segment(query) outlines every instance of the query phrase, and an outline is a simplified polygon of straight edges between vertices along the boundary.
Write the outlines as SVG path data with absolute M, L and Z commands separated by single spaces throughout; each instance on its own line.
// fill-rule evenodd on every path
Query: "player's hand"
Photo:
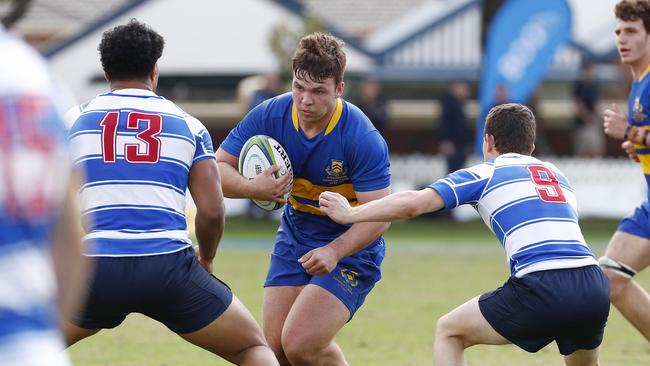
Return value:
M 627 117 L 621 112 L 616 104 L 612 104 L 612 109 L 607 109 L 604 111 L 603 124 L 605 134 L 613 138 L 621 140 L 624 138 L 625 131 L 628 125 Z
M 340 258 L 335 249 L 327 245 L 322 247 L 314 249 L 308 252 L 298 260 L 306 271 L 309 274 L 313 276 L 321 276 L 330 273 L 336 266 Z
M 293 178 L 291 174 L 286 174 L 278 179 L 274 178 L 274 173 L 282 168 L 278 165 L 272 165 L 272 166 L 253 178 L 249 180 L 249 198 L 258 199 L 258 200 L 280 202 L 286 203 L 286 200 L 281 197 L 292 190 Z
M 199 248 L 195 247 L 194 249 L 196 258 L 199 263 L 207 272 L 212 274 L 213 272 L 213 259 L 209 260 L 202 258 L 200 252 Z
M 638 158 L 636 150 L 632 142 L 630 141 L 624 141 L 621 146 L 621 148 L 625 151 L 629 158 L 631 160 L 635 162 L 639 162 L 639 158 Z
M 333 220 L 338 223 L 344 224 L 345 223 L 349 223 L 349 216 L 352 208 L 346 198 L 338 193 L 326 191 L 320 194 L 319 201 L 320 210 L 327 215 Z

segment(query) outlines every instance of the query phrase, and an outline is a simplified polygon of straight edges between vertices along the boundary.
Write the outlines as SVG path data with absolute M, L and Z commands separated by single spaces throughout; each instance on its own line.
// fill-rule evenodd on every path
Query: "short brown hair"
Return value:
M 650 3 L 646 0 L 622 0 L 616 5 L 615 10 L 615 14 L 618 19 L 625 21 L 634 21 L 641 19 L 645 28 L 646 32 L 650 33 Z
M 344 43 L 331 35 L 317 32 L 307 35 L 301 39 L 292 59 L 293 71 L 298 79 L 305 79 L 307 76 L 314 81 L 321 82 L 330 77 L 333 77 L 337 85 L 343 80 L 343 76 L 346 64 L 346 56 L 343 49 Z
M 522 104 L 512 103 L 497 105 L 490 110 L 486 118 L 485 133 L 494 136 L 495 147 L 500 154 L 511 153 L 517 153 L 525 155 L 530 155 L 534 148 L 536 124 L 534 115 L 530 109 Z

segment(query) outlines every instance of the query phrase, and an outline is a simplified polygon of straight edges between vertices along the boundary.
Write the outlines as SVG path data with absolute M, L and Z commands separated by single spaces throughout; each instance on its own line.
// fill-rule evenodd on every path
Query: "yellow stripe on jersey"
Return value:
M 642 168 L 644 175 L 650 175 L 650 154 L 638 154 L 637 156 L 642 167 Z M 637 151 L 642 150 L 648 150 L 648 146 L 642 145 L 634 144 L 635 149 L 637 149 Z M 650 126 L 644 126 L 645 129 L 650 130 Z
M 323 186 L 315 185 L 306 179 L 302 178 L 298 178 L 294 180 L 291 195 L 315 201 L 319 199 L 320 194 L 325 191 L 331 191 L 339 193 L 348 199 L 356 199 L 356 195 L 353 187 L 351 183 L 342 184 L 334 186 Z
M 327 135 L 336 127 L 340 120 L 341 115 L 343 110 L 343 104 L 341 99 L 337 97 L 337 102 L 334 113 L 331 118 L 325 131 L 325 135 Z M 299 131 L 299 127 L 298 112 L 297 107 L 292 103 L 292 122 L 294 127 L 296 131 Z
M 649 73 L 650 73 L 650 65 L 648 65 L 648 66 L 641 75 L 637 81 L 639 81 L 643 80 L 645 76 Z
M 341 98 L 337 98 L 337 104 L 334 113 L 331 118 L 325 131 L 325 135 L 327 135 L 336 127 L 339 122 L 342 112 L 343 107 Z
M 289 203 L 291 204 L 292 208 L 298 211 L 313 214 L 315 215 L 326 216 L 323 212 L 321 212 L 319 208 L 315 206 L 298 202 L 295 198 L 291 197 L 289 199 Z
M 291 194 L 293 196 L 306 199 L 313 201 L 318 201 L 320 194 L 326 191 L 332 191 L 341 194 L 349 200 L 355 200 L 349 203 L 353 206 L 357 206 L 356 195 L 353 187 L 350 183 L 333 186 L 323 186 L 315 185 L 309 181 L 303 178 L 298 178 L 294 180 L 293 188 Z M 294 197 L 290 197 L 289 201 L 293 208 L 299 211 L 320 215 L 324 215 L 317 206 L 299 202 Z

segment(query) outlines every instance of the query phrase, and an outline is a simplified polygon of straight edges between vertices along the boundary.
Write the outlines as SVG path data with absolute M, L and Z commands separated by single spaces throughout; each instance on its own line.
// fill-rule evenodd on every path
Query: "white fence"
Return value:
M 552 162 L 567 176 L 576 194 L 580 218 L 590 217 L 620 218 L 629 214 L 647 197 L 647 186 L 640 165 L 623 158 L 589 159 L 549 157 L 541 157 L 540 159 Z M 393 190 L 397 191 L 420 188 L 431 183 L 446 175 L 446 166 L 443 158 L 431 155 L 405 155 L 391 157 L 391 166 Z M 468 162 L 468 166 L 482 162 L 476 158 Z

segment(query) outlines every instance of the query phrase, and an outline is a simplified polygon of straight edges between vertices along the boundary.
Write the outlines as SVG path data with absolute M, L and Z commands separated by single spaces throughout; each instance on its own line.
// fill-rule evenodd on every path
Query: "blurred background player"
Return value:
M 464 109 L 465 102 L 469 97 L 469 85 L 461 81 L 455 81 L 450 84 L 448 90 L 441 99 L 442 113 L 440 122 L 441 124 L 441 139 L 439 149 L 440 153 L 445 156 L 447 164 L 447 173 L 463 168 L 468 154 L 468 147 L 473 137 L 470 129 L 468 125 Z
M 58 91 L 43 59 L 22 41 L 6 33 L 4 27 L 0 25 L 0 83 L 0 365 L 30 366 L 45 365 L 61 366 L 70 364 L 59 329 L 60 312 L 70 317 L 80 300 L 81 290 L 85 285 L 87 261 L 82 260 L 78 208 L 74 201 L 78 180 L 70 174 L 63 121 L 58 106 Z M 7 28 L 26 10 L 28 1 L 16 1 L 11 5 L 13 10 L 2 19 Z
M 629 96 L 628 117 L 621 113 L 616 105 L 604 112 L 604 131 L 609 136 L 623 141 L 623 147 L 630 156 L 640 161 L 646 180 L 650 188 L 650 141 L 648 137 L 650 125 L 650 78 L 647 73 L 650 66 L 650 3 L 646 1 L 621 1 L 616 6 L 615 13 L 617 18 L 615 32 L 617 45 L 621 62 L 629 66 L 634 80 Z M 623 315 L 650 342 L 650 294 L 631 278 L 650 264 L 650 204 L 647 199 L 635 211 L 632 215 L 624 218 L 608 244 L 605 255 L 598 260 L 612 282 L 611 301 Z
M 453 173 L 422 190 L 396 193 L 382 199 L 352 208 L 344 198 L 334 192 L 324 192 L 320 198 L 321 210 L 338 222 L 345 223 L 387 221 L 412 218 L 427 212 L 452 208 L 462 204 L 472 204 L 505 248 L 512 276 L 497 290 L 475 297 L 439 319 L 437 323 L 434 351 L 435 366 L 464 365 L 464 349 L 477 344 L 514 344 L 529 352 L 536 352 L 554 340 L 568 365 L 598 365 L 598 355 L 609 310 L 609 282 L 585 242 L 579 226 L 575 196 L 563 174 L 554 165 L 529 156 L 535 148 L 535 117 L 528 108 L 519 104 L 504 104 L 492 108 L 486 119 L 483 152 L 485 163 Z
M 596 112 L 596 108 L 598 100 L 598 86 L 595 73 L 595 65 L 589 61 L 584 61 L 581 65 L 581 77 L 575 83 L 573 89 L 573 93 L 576 112 L 575 122 L 576 130 L 574 141 L 575 155 L 582 157 L 588 157 L 595 158 L 603 156 L 605 147 L 605 137 L 601 129 Z
M 282 216 L 265 285 L 263 310 L 264 332 L 269 343 L 282 365 L 346 365 L 345 357 L 333 338 L 356 312 L 381 276 L 380 266 L 385 252 L 385 244 L 381 235 L 389 226 L 385 223 L 368 223 L 352 225 L 338 225 L 318 210 L 318 195 L 325 190 L 339 191 L 354 204 L 365 203 L 389 194 L 390 177 L 387 146 L 384 140 L 366 116 L 355 106 L 341 99 L 344 89 L 343 77 L 346 61 L 342 43 L 333 36 L 315 32 L 302 38 L 293 56 L 293 72 L 292 91 L 262 103 L 248 114 L 230 133 L 217 152 L 224 193 L 227 197 L 282 201 L 279 196 L 291 190 L 291 196 Z M 238 157 L 243 144 L 251 137 L 258 134 L 268 135 L 277 140 L 287 151 L 293 167 L 293 190 L 289 174 L 275 180 L 271 174 L 280 168 L 275 165 L 249 181 L 237 172 Z
M 388 115 L 387 102 L 381 91 L 381 85 L 376 79 L 370 78 L 366 78 L 361 83 L 359 91 L 359 96 L 358 100 L 355 104 L 370 120 L 383 137 L 387 140 Z
M 200 121 L 185 113 L 173 103 L 155 94 L 159 74 L 157 62 L 163 51 L 164 39 L 149 27 L 134 20 L 104 33 L 99 48 L 103 69 L 111 90 L 70 111 L 70 139 L 75 165 L 87 175 L 88 181 L 79 192 L 86 223 L 86 240 L 92 240 L 94 244 L 88 254 L 96 258 L 97 266 L 84 313 L 67 324 L 64 335 L 70 345 L 103 329 L 116 327 L 132 312 L 138 312 L 159 321 L 186 340 L 239 365 L 277 365 L 277 361 L 264 340 L 262 332 L 252 316 L 225 284 L 212 275 L 212 264 L 224 227 L 224 207 L 219 175 L 209 134 Z M 198 249 L 194 251 L 188 233 L 185 215 L 186 189 L 190 191 L 197 207 L 195 223 Z

